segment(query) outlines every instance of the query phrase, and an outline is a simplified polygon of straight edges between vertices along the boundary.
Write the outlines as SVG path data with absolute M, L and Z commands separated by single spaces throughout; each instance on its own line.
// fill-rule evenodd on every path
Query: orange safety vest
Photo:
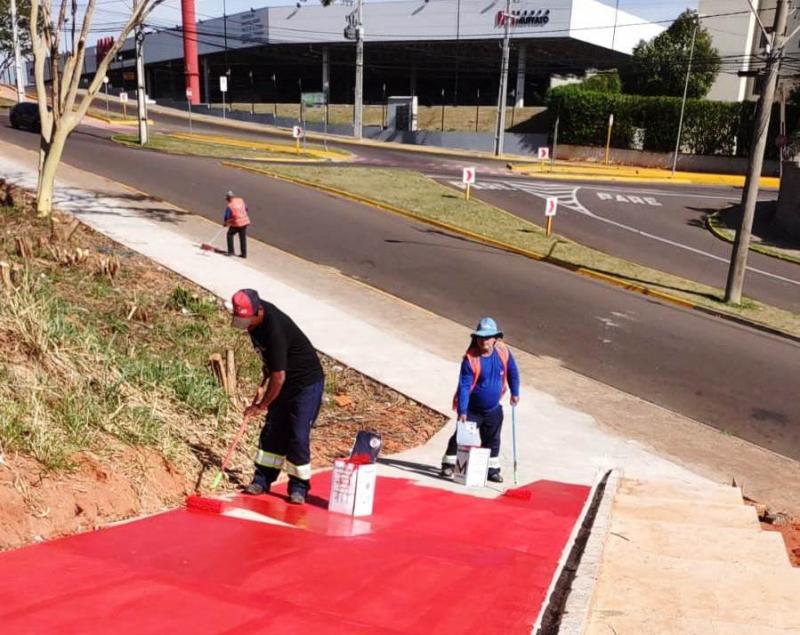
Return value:
M 474 390 L 478 382 L 481 370 L 481 365 L 480 361 L 481 355 L 478 349 L 470 347 L 466 352 L 464 357 L 468 362 L 473 373 L 473 378 L 470 393 Z M 507 387 L 507 374 L 509 357 L 510 353 L 508 348 L 502 341 L 496 341 L 495 348 L 500 358 L 503 366 L 502 373 L 502 385 L 501 398 L 505 394 Z M 453 400 L 453 410 L 457 412 L 458 406 L 458 389 L 457 387 Z
M 231 214 L 229 221 L 229 226 L 236 228 L 246 226 L 250 224 L 247 208 L 244 200 L 240 197 L 234 197 L 228 204 Z

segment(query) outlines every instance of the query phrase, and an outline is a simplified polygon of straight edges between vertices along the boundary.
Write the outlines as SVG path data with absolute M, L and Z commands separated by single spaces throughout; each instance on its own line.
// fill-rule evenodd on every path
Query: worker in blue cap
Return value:
M 454 405 L 459 421 L 474 421 L 480 433 L 482 447 L 490 449 L 488 480 L 497 483 L 504 482 L 500 472 L 499 456 L 503 418 L 502 398 L 508 387 L 511 393 L 510 403 L 514 407 L 519 401 L 520 380 L 517 365 L 511 352 L 502 340 L 503 334 L 492 317 L 483 317 L 472 334 L 471 341 L 462 361 L 458 386 L 454 400 Z M 442 461 L 441 476 L 452 479 L 457 456 L 457 440 L 455 432 L 449 439 L 447 449 Z

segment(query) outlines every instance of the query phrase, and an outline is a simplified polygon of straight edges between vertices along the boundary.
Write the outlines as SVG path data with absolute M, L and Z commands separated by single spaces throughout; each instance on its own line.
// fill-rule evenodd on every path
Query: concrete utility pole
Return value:
M 20 49 L 20 44 L 18 30 L 16 0 L 10 0 L 10 16 L 12 27 L 12 42 L 14 50 L 14 63 L 16 83 L 17 101 L 21 103 L 25 100 L 24 81 Z
M 767 39 L 767 59 L 764 80 L 756 111 L 752 143 L 745 185 L 741 203 L 743 210 L 742 220 L 736 234 L 726 287 L 725 302 L 731 304 L 740 304 L 741 300 L 753 222 L 757 200 L 771 113 L 785 40 L 788 16 L 788 0 L 778 0 L 776 9 L 772 34 Z
M 354 114 L 354 138 L 361 139 L 363 134 L 363 70 L 364 58 L 363 21 L 363 0 L 357 0 L 356 35 L 356 69 L 354 99 L 355 103 Z
M 496 119 L 496 129 L 494 147 L 494 154 L 500 156 L 503 152 L 503 147 L 505 128 L 505 120 L 510 50 L 510 29 L 512 18 L 510 8 L 511 4 L 511 0 L 506 0 L 506 8 L 503 15 L 504 35 L 502 53 L 501 72 L 498 99 L 498 111 Z
M 145 82 L 144 53 L 143 49 L 145 36 L 143 28 L 140 24 L 135 31 L 135 42 L 137 97 L 137 111 L 139 135 L 139 144 L 143 146 L 147 144 L 149 139 L 147 120 L 146 87 Z M 134 6 L 136 6 L 140 0 L 134 0 Z

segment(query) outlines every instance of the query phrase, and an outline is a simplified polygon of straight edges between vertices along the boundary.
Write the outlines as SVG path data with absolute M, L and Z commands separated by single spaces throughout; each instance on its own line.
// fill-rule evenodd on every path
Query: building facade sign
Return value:
M 530 10 L 511 10 L 510 22 L 512 27 L 525 26 L 542 27 L 548 24 L 550 20 L 550 9 L 532 9 Z M 504 11 L 498 11 L 495 16 L 495 27 L 505 27 L 506 15 Z

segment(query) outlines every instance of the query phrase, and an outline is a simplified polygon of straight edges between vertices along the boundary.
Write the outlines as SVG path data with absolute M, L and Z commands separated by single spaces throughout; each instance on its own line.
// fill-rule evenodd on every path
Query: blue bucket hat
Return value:
M 494 319 L 490 317 L 484 317 L 480 319 L 475 330 L 472 334 L 472 336 L 485 338 L 494 337 L 503 337 L 503 335 Z

